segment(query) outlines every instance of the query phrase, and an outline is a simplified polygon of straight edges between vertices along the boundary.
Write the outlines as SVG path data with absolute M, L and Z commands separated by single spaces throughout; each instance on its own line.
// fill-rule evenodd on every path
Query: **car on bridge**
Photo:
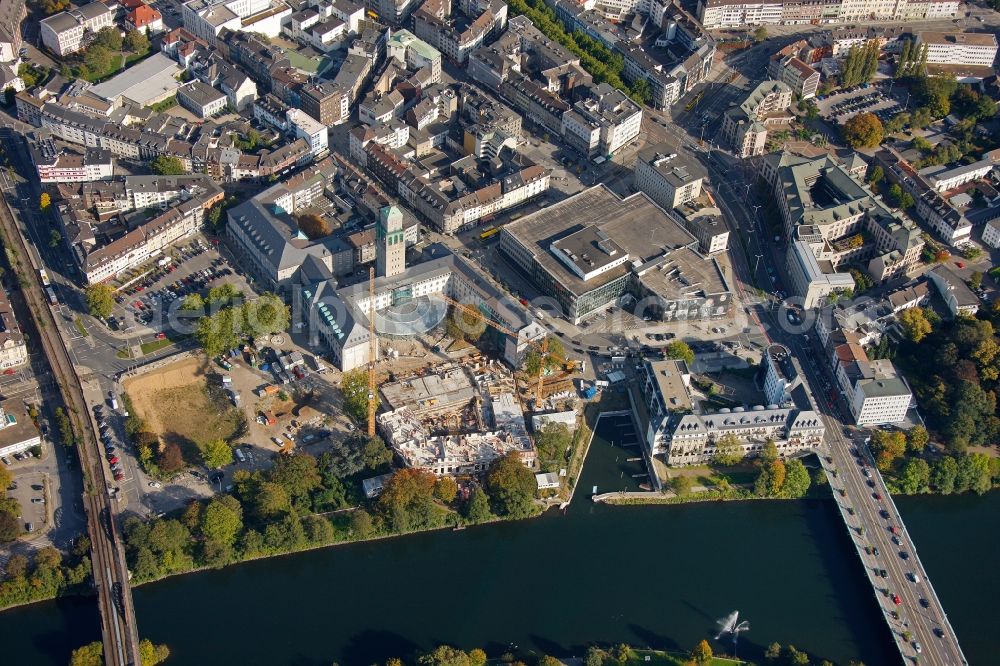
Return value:
M 899 595 L 895 593 L 892 597 L 893 602 L 897 605 L 901 605 L 902 601 Z

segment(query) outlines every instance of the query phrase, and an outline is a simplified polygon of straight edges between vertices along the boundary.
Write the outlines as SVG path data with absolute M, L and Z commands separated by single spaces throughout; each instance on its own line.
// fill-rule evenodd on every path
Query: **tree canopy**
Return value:
M 184 166 L 180 159 L 172 156 L 161 155 L 152 159 L 149 164 L 150 168 L 155 174 L 164 175 L 182 175 L 186 173 Z
M 85 291 L 85 299 L 89 313 L 96 317 L 107 319 L 112 313 L 115 305 L 113 288 L 109 285 L 104 283 L 97 283 L 87 287 Z
M 341 380 L 341 390 L 344 400 L 344 410 L 350 417 L 359 423 L 366 423 L 368 418 L 368 380 L 367 369 L 359 368 L 343 373 Z M 380 403 L 379 392 L 375 392 L 375 409 L 377 410 Z
M 664 354 L 667 358 L 672 359 L 683 360 L 689 365 L 693 364 L 695 357 L 694 353 L 690 346 L 685 341 L 677 340 L 670 343 L 664 347 Z
M 875 114 L 868 112 L 863 112 L 851 118 L 842 125 L 842 133 L 846 142 L 853 148 L 869 148 L 877 146 L 883 141 L 884 129 L 881 121 Z
M 319 215 L 312 213 L 296 216 L 296 220 L 299 230 L 311 240 L 314 240 L 328 236 L 332 232 L 332 228 L 327 220 Z
M 533 514 L 535 510 L 533 500 L 537 487 L 534 475 L 522 462 L 520 456 L 516 451 L 495 459 L 486 473 L 486 485 L 493 507 L 493 512 L 499 515 L 520 518 L 527 517 Z

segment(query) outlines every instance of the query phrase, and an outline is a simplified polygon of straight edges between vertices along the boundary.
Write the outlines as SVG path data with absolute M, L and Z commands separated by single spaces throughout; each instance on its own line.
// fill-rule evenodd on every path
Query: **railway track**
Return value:
M 138 636 L 124 552 L 115 523 L 115 511 L 107 491 L 109 486 L 94 423 L 80 383 L 47 298 L 43 293 L 34 259 L 5 198 L 0 210 L 0 223 L 12 268 L 21 275 L 22 293 L 29 310 L 36 338 L 41 341 L 49 367 L 60 390 L 66 413 L 78 438 L 77 448 L 84 476 L 84 503 L 92 546 L 91 555 L 94 585 L 97 592 L 101 619 L 105 663 L 116 666 L 137 666 L 140 662 L 138 651 Z

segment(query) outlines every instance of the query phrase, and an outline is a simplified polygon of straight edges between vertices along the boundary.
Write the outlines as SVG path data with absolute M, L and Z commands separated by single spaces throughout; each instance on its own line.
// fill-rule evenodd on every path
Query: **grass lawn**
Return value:
M 188 335 L 172 335 L 168 334 L 164 339 L 155 339 L 140 345 L 140 349 L 143 354 L 150 354 L 175 344 L 189 337 Z
M 141 344 L 140 348 L 143 354 L 151 354 L 175 343 L 168 338 L 154 340 Z

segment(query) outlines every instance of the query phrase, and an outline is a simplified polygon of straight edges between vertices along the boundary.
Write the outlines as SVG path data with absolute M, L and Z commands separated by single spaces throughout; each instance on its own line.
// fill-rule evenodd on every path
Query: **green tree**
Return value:
M 986 454 L 976 453 L 961 456 L 958 460 L 958 468 L 955 485 L 958 493 L 970 490 L 980 495 L 989 491 L 992 487 L 992 476 L 989 458 Z
M 213 314 L 201 317 L 195 327 L 195 338 L 208 356 L 216 356 L 231 348 L 238 346 L 241 338 L 236 320 L 234 308 L 225 308 Z
M 877 430 L 871 436 L 871 447 L 874 452 L 878 469 L 884 472 L 890 470 L 897 459 L 903 456 L 906 451 L 906 438 L 903 432 L 899 431 L 888 432 L 883 430 Z
M 632 84 L 630 88 L 630 95 L 634 101 L 640 104 L 650 104 L 653 98 L 652 90 L 649 85 L 648 81 L 644 78 L 637 78 Z
M 783 496 L 791 498 L 799 498 L 805 496 L 810 486 L 811 482 L 810 474 L 800 459 L 791 459 L 785 465 L 785 479 L 781 488 L 781 492 Z
M 464 513 L 466 521 L 472 524 L 477 524 L 489 521 L 494 517 L 490 509 L 488 497 L 482 487 L 476 486 L 473 490 L 466 504 Z
M 916 453 L 922 453 L 929 442 L 929 434 L 926 428 L 922 425 L 916 425 L 908 431 L 906 436 L 907 440 L 907 447 L 909 451 Z
M 981 286 L 983 277 L 983 273 L 978 271 L 974 271 L 970 276 L 968 283 L 969 287 L 974 290 L 978 290 Z
M 485 483 L 495 514 L 516 518 L 522 518 L 532 515 L 535 509 L 533 500 L 537 486 L 534 475 L 522 462 L 520 456 L 516 451 L 493 460 L 486 474 Z
M 913 342 L 917 343 L 921 342 L 924 338 L 932 332 L 932 327 L 925 314 L 923 309 L 918 307 L 912 307 L 906 309 L 898 315 L 898 320 L 907 338 Z
M 180 159 L 172 156 L 160 155 L 151 160 L 149 164 L 150 168 L 155 174 L 164 175 L 182 175 L 186 173 L 184 166 Z
M 853 148 L 870 148 L 878 145 L 883 141 L 884 129 L 880 119 L 873 113 L 865 112 L 854 116 L 844 123 L 842 127 L 842 133 L 846 142 Z
M 156 666 L 166 660 L 170 654 L 169 648 L 164 644 L 154 645 L 149 639 L 142 639 L 139 644 L 139 649 L 141 666 Z
M 40 210 L 46 211 L 50 208 L 51 204 L 51 196 L 47 192 L 43 192 L 40 196 L 39 201 Z
M 217 439 L 205 443 L 201 448 L 202 458 L 206 466 L 212 469 L 220 468 L 233 463 L 233 451 L 231 446 L 223 439 Z
M 15 516 L 5 511 L 0 511 L 0 543 L 4 543 L 12 541 L 18 538 L 21 532 L 21 524 Z
M 103 651 L 103 643 L 99 641 L 95 641 L 73 651 L 71 655 L 70 666 L 104 666 Z
M 354 511 L 351 515 L 351 534 L 358 539 L 366 539 L 372 535 L 374 531 L 374 525 L 370 514 L 362 509 Z
M 13 478 L 11 474 L 5 466 L 0 468 L 0 492 L 6 492 L 6 489 L 12 484 Z
M 703 639 L 695 647 L 691 652 L 691 660 L 698 664 L 707 664 L 711 662 L 713 658 L 713 651 L 708 641 Z
M 479 648 L 474 648 L 468 652 L 470 662 L 470 666 L 486 666 L 488 659 L 485 651 Z
M 150 42 L 146 35 L 138 30 L 131 30 L 126 33 L 123 42 L 124 47 L 130 52 L 138 54 L 144 54 L 148 52 L 150 48 Z
M 779 455 L 776 445 L 773 439 L 768 438 L 760 455 L 762 463 L 769 463 L 778 459 Z
M 715 452 L 712 458 L 713 463 L 720 466 L 730 466 L 739 464 L 743 461 L 745 454 L 738 438 L 735 435 L 727 434 L 720 437 L 715 444 Z
M 678 475 L 671 479 L 670 484 L 672 489 L 677 496 L 686 496 L 691 492 L 695 483 L 693 477 L 682 475 Z
M 205 537 L 224 546 L 232 546 L 243 529 L 243 512 L 242 507 L 237 499 L 230 495 L 221 495 L 207 504 L 201 514 L 200 530 Z
M 757 27 L 753 34 L 753 39 L 755 43 L 760 43 L 768 38 L 768 31 L 764 25 Z
M 420 656 L 416 662 L 422 666 L 471 666 L 471 662 L 468 654 L 460 649 L 445 645 L 441 645 L 431 652 Z
M 884 179 L 884 170 L 880 165 L 876 165 L 871 171 L 870 175 L 869 173 L 868 183 L 873 186 L 880 184 Z
M 434 496 L 438 499 L 446 503 L 451 503 L 457 495 L 458 490 L 458 486 L 454 479 L 450 477 L 443 477 L 437 480 L 434 490 Z
M 109 73 L 114 68 L 116 55 L 108 48 L 100 44 L 94 44 L 86 50 L 84 57 L 84 63 L 88 71 L 94 76 L 99 78 Z
M 605 652 L 596 646 L 589 646 L 585 654 L 584 663 L 585 666 L 604 666 L 605 656 Z
M 573 436 L 566 424 L 550 422 L 536 432 L 535 442 L 542 471 L 554 471 L 566 462 L 567 452 L 572 443 Z
M 667 345 L 663 351 L 666 358 L 670 359 L 683 360 L 689 365 L 693 364 L 695 357 L 694 352 L 688 344 L 682 341 L 678 340 Z
M 122 36 L 118 29 L 113 26 L 107 26 L 100 29 L 96 35 L 93 44 L 102 46 L 111 51 L 120 51 L 122 47 Z
M 291 507 L 291 501 L 287 491 L 279 483 L 263 482 L 259 486 L 254 499 L 254 512 L 260 519 L 267 520 L 287 513 Z
M 368 380 L 367 369 L 359 368 L 343 373 L 341 381 L 341 391 L 343 395 L 345 412 L 358 423 L 366 423 L 368 414 Z M 378 391 L 374 393 L 375 403 L 375 408 L 377 411 L 380 401 Z
M 784 648 L 784 656 L 785 662 L 791 666 L 809 666 L 809 659 L 807 654 L 797 649 L 793 645 L 789 645 Z
M 537 661 L 537 666 L 563 666 L 563 663 L 558 659 L 549 655 L 542 655 Z
M 85 300 L 89 313 L 93 316 L 105 319 L 109 317 L 112 313 L 115 305 L 113 288 L 107 284 L 103 283 L 97 283 L 87 287 L 85 291 Z
M 244 335 L 255 338 L 281 333 L 288 329 L 290 321 L 290 310 L 277 295 L 265 293 L 253 301 L 245 303 L 240 310 L 242 315 L 242 326 L 241 331 Z
M 433 496 L 436 480 L 433 474 L 424 470 L 415 468 L 408 468 L 395 472 L 385 484 L 377 502 L 378 509 L 391 528 L 397 532 L 401 532 L 437 526 L 439 517 L 434 505 Z
M 913 494 L 925 492 L 929 491 L 930 475 L 930 467 L 925 460 L 918 458 L 910 458 L 904 464 L 900 476 L 900 490 L 905 494 Z
M 778 496 L 784 485 L 786 477 L 786 466 L 784 462 L 776 459 L 763 464 L 754 485 L 754 493 L 759 496 Z
M 930 482 L 932 486 L 938 492 L 946 495 L 954 492 L 956 479 L 958 474 L 958 466 L 954 457 L 950 456 L 943 456 L 934 463 L 931 473 Z
M 279 456 L 268 475 L 268 480 L 281 486 L 287 493 L 293 504 L 304 509 L 308 509 L 308 495 L 322 485 L 322 476 L 318 468 L 316 458 L 308 454 L 299 453 L 294 455 Z
M 782 647 L 778 642 L 772 642 L 767 648 L 764 653 L 765 659 L 772 662 L 777 660 L 781 657 Z

